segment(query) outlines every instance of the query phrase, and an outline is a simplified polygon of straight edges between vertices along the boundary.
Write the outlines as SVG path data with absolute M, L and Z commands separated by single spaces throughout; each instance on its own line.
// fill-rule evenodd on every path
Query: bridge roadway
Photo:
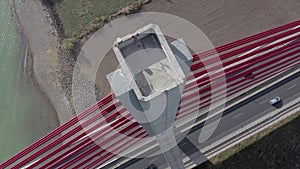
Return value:
M 224 59 L 224 65 L 228 67 L 225 74 L 229 76 L 227 79 L 229 89 L 228 94 L 233 95 L 240 90 L 244 90 L 252 86 L 261 81 L 290 69 L 298 65 L 300 60 L 299 53 L 299 41 L 294 40 L 300 37 L 294 33 L 299 32 L 299 28 L 293 28 L 300 25 L 300 20 L 292 23 L 234 42 L 215 49 L 220 53 L 241 46 L 243 47 L 225 53 L 220 56 L 223 61 Z M 68 159 L 88 148 L 90 149 L 86 152 L 80 155 L 81 157 L 73 161 L 74 163 L 82 158 L 88 158 L 83 154 L 90 152 L 90 153 L 103 152 L 97 147 L 90 148 L 92 145 L 89 143 L 87 147 L 82 147 L 81 150 L 74 151 L 77 146 L 82 143 L 91 140 L 87 139 L 80 141 L 76 146 L 72 143 L 77 143 L 78 140 L 85 137 L 85 132 L 76 137 L 73 135 L 82 130 L 81 126 L 76 126 L 79 121 L 106 104 L 110 103 L 113 99 L 113 95 L 110 95 L 81 114 L 77 117 L 72 119 L 67 123 L 50 133 L 46 136 L 2 164 L 0 166 L 4 168 L 18 161 L 18 164 L 13 167 L 18 168 L 34 161 L 31 167 L 39 165 L 46 166 L 45 161 L 48 167 L 52 166 L 56 166 L 61 163 L 65 158 L 67 161 L 65 167 L 73 165 Z M 197 84 L 193 83 L 187 84 L 188 85 L 185 90 L 187 92 L 182 101 L 183 104 L 201 104 L 202 108 L 208 105 L 210 94 L 206 94 L 212 89 L 208 86 L 200 89 L 197 87 L 209 84 L 209 81 L 206 76 L 201 77 L 205 72 L 201 63 L 197 58 L 206 56 L 216 53 L 212 50 L 195 57 L 192 69 L 197 76 L 198 77 Z M 280 42 L 272 46 L 266 46 L 247 55 L 237 58 L 232 56 L 236 56 L 246 52 L 259 46 L 265 45 L 289 35 L 294 34 L 294 36 L 288 40 Z M 286 44 L 278 50 L 271 51 L 257 58 L 255 58 L 242 62 L 240 66 L 236 64 L 234 67 L 230 67 L 232 62 L 237 62 L 248 57 L 275 47 L 282 44 Z M 72 130 L 65 133 L 34 153 L 28 156 L 26 156 L 28 154 L 61 133 L 65 131 L 75 124 L 75 126 Z M 100 112 L 106 114 L 117 109 L 115 108 L 120 106 L 116 101 L 113 105 L 104 107 L 104 111 Z M 195 110 L 196 107 L 186 111 L 186 107 L 182 105 L 179 116 L 181 118 Z M 255 80 L 248 80 L 241 78 L 251 72 L 255 72 Z M 216 71 L 213 78 L 216 80 L 215 87 L 220 87 L 222 83 L 217 80 L 221 77 Z M 89 125 L 102 116 L 98 114 L 90 118 L 85 124 Z M 204 101 L 194 100 L 195 92 L 198 96 L 200 92 Z M 62 142 L 71 137 L 73 140 L 63 144 L 62 146 L 54 148 L 57 144 L 62 143 Z M 121 111 L 110 115 L 109 118 L 112 119 L 120 115 Z M 133 130 L 139 131 L 141 130 L 134 123 L 130 125 Z M 125 124 L 126 120 L 122 122 L 125 119 L 121 118 L 114 122 L 121 122 L 120 124 Z M 74 150 L 66 151 L 69 145 Z M 101 161 L 97 162 L 95 161 L 94 165 L 100 165 Z M 56 154 L 64 152 L 65 155 L 61 156 Z M 45 157 L 39 158 L 42 154 L 47 153 Z M 98 127 L 106 123 L 101 122 L 98 124 Z M 265 39 L 265 37 L 275 34 L 275 35 L 269 38 Z M 252 44 L 244 46 L 242 45 L 252 42 Z M 214 59 L 208 59 L 208 61 L 212 63 Z M 51 153 L 47 152 L 51 149 L 55 149 Z M 18 160 L 25 156 L 26 159 Z M 286 31 L 279 34 L 278 33 L 282 31 Z M 109 139 L 103 142 L 111 141 Z M 214 68 L 218 68 L 217 64 Z M 55 160 L 53 159 L 59 159 L 59 161 Z M 264 39 L 260 41 L 256 40 Z M 279 61 L 284 60 L 284 62 Z
M 255 72 L 254 74 L 256 74 Z M 296 55 L 296 57 L 297 57 L 297 56 Z M 280 63 L 279 62 L 279 64 L 280 64 Z M 298 62 L 298 64 L 299 64 L 299 63 Z
M 283 105 L 292 101 L 300 97 L 300 72 L 297 73 L 274 85 L 259 93 L 244 101 L 224 112 L 222 119 L 218 127 L 215 131 L 211 138 L 203 144 L 199 144 L 198 141 L 199 135 L 204 124 L 202 123 L 192 129 L 186 139 L 185 139 L 179 143 L 179 147 L 182 148 L 182 159 L 186 158 L 186 154 L 190 157 L 191 161 L 198 162 L 203 162 L 207 160 L 207 158 L 197 151 L 202 149 L 208 145 L 213 143 L 226 136 L 254 121 L 277 109 L 278 107 L 271 106 L 268 102 L 271 99 L 277 96 L 281 97 Z M 151 164 L 155 164 L 159 169 L 168 168 L 168 165 L 163 156 L 157 156 L 141 159 L 133 159 L 122 165 L 115 165 L 117 164 L 105 166 L 108 168 L 111 167 L 122 169 L 120 168 L 144 168 L 151 165 Z M 126 159 L 119 159 L 119 162 Z M 300 69 L 300 65 L 299 63 L 298 70 Z
M 281 58 L 277 59 L 278 62 L 278 60 L 283 58 L 283 56 L 282 55 Z M 289 57 L 285 56 L 284 57 L 288 58 Z M 262 60 L 261 62 L 263 63 Z M 273 61 L 272 64 L 274 63 Z M 296 55 L 295 57 L 297 57 Z M 266 66 L 265 64 L 264 66 Z M 254 74 L 256 74 L 255 72 Z M 297 52 L 298 52 L 298 51 L 297 50 Z M 276 58 L 276 57 L 275 56 L 275 58 Z M 287 61 L 287 63 L 288 63 L 288 62 Z M 270 64 L 271 64 L 271 63 L 270 62 Z M 278 65 L 277 64 L 277 66 L 278 66 Z M 252 71 L 253 71 L 253 70 L 252 69 Z
M 289 57 L 285 56 L 285 55 L 279 57 L 279 59 L 282 59 L 282 57 L 287 57 L 287 58 L 291 57 L 290 55 Z M 274 60 L 272 60 L 272 64 L 274 64 L 274 60 L 276 60 L 276 57 L 278 57 L 278 56 L 274 57 L 275 59 Z M 278 73 L 278 70 L 275 72 L 275 74 Z M 295 57 L 297 58 L 297 56 L 293 56 L 292 58 Z M 288 64 L 289 62 L 288 60 L 287 63 L 284 64 Z M 269 64 L 268 62 L 263 64 Z M 279 65 L 275 65 L 275 67 Z M 280 67 L 279 67 L 279 70 L 280 70 Z M 266 66 L 266 65 L 263 65 Z M 295 58 L 294 58 L 295 59 Z M 280 63 L 279 63 L 280 64 Z M 268 67 L 268 66 L 267 67 Z M 274 67 L 274 66 L 273 66 Z M 274 68 L 273 68 L 274 69 Z M 259 69 L 258 70 L 259 70 Z M 256 73 L 255 74 L 256 74 Z
M 287 57 L 282 60 L 278 60 L 279 63 L 287 61 L 286 59 L 289 57 Z M 239 121 L 235 121 L 235 123 L 230 122 L 230 124 L 234 124 L 234 125 L 241 122 Z M 238 117 L 243 115 L 240 114 L 239 114 L 234 117 L 236 118 L 240 118 Z M 151 157 L 149 161 L 154 161 L 156 160 L 152 160 L 154 159 L 152 158 Z M 254 114 L 251 113 L 246 115 L 251 116 Z M 246 119 L 250 119 L 246 116 L 245 117 Z M 153 158 L 155 159 L 157 159 L 162 158 L 160 157 L 159 158 Z M 228 129 L 224 127 L 223 129 L 226 130 L 224 129 Z M 144 159 L 142 163 L 146 162 L 144 161 Z M 259 108 L 258 111 L 260 112 Z M 245 123 L 240 123 L 243 124 Z M 256 74 L 255 72 L 254 74 Z M 226 112 L 225 114 L 227 114 Z M 134 159 L 133 161 L 135 161 Z M 117 161 L 116 163 L 118 163 Z M 140 165 L 139 167 L 141 167 Z M 243 122 L 243 119 L 242 120 Z
M 282 62 L 287 61 L 288 57 L 282 57 L 285 59 L 281 60 L 279 59 L 277 60 L 279 64 Z M 265 72 L 268 73 L 270 72 Z M 253 73 L 256 74 L 258 73 Z M 261 62 L 263 62 L 262 60 Z M 240 116 L 239 114 L 238 116 Z M 282 58 L 281 57 L 281 59 L 282 59 Z M 272 72 L 272 71 L 271 70 L 271 72 Z M 233 122 L 233 124 L 234 124 L 234 123 Z

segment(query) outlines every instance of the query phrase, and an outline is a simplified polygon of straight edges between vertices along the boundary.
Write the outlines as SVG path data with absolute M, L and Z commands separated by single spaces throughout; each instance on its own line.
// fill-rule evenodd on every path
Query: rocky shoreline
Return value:
M 64 35 L 64 31 L 62 27 L 62 24 L 57 13 L 56 13 L 54 8 L 53 7 L 54 4 L 53 3 L 51 0 L 40 0 L 42 5 L 43 5 L 44 9 L 47 13 L 47 14 L 50 18 L 49 23 L 54 27 L 56 32 L 55 37 L 56 35 L 59 39 L 61 41 Z
M 22 43 L 30 49 L 33 63 L 31 68 L 33 73 L 33 77 L 42 91 L 50 101 L 57 113 L 60 125 L 64 123 L 74 116 L 74 112 L 69 99 L 65 95 L 66 92 L 61 84 L 62 80 L 61 69 L 61 56 L 62 54 L 60 50 L 61 43 L 62 31 L 59 27 L 59 22 L 57 22 L 53 13 L 47 4 L 34 0 L 12 0 L 13 11 L 19 27 L 20 33 L 23 39 Z M 70 64 L 73 62 L 69 61 L 65 64 Z

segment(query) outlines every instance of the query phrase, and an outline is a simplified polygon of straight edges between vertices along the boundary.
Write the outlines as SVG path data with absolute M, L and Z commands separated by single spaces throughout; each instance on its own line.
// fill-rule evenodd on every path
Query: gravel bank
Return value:
M 54 23 L 48 10 L 43 6 L 39 0 L 13 0 L 13 5 L 19 24 L 21 32 L 25 42 L 27 42 L 33 57 L 33 67 L 34 77 L 44 94 L 47 96 L 57 112 L 60 124 L 62 124 L 68 120 L 73 117 L 72 110 L 68 101 L 64 93 L 60 81 L 59 83 L 60 75 L 59 55 L 59 51 L 60 43 L 58 33 L 55 28 Z

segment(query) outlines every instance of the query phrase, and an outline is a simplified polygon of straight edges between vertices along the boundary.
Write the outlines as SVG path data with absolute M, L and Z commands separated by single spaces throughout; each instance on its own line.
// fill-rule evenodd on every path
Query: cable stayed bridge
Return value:
M 289 70 L 299 67 L 300 59 L 300 20 L 294 22 L 224 45 L 208 51 L 193 55 L 193 61 L 191 67 L 190 74 L 186 83 L 176 117 L 176 123 L 184 129 L 195 127 L 183 125 L 189 120 L 191 113 L 198 112 L 198 116 L 194 125 L 198 125 L 212 117 L 207 117 L 207 111 L 210 106 L 217 107 L 219 105 L 211 105 L 212 95 L 213 93 L 216 101 L 224 99 L 221 91 L 227 90 L 227 99 L 234 99 L 239 92 L 253 89 L 259 85 L 276 76 Z M 1 164 L 0 168 L 105 168 L 114 163 L 120 158 L 115 152 L 121 152 L 129 150 L 133 152 L 153 146 L 156 143 L 145 143 L 141 140 L 149 136 L 146 132 L 120 102 L 112 92 L 83 112 L 74 117 L 64 124 L 52 131 L 42 138 Z M 215 57 L 219 57 L 222 61 L 222 65 L 215 65 Z M 221 74 L 220 68 L 223 68 L 225 73 L 225 80 Z M 226 81 L 227 87 L 223 89 L 222 85 Z M 203 65 L 203 60 L 210 65 Z M 121 134 L 116 134 L 111 131 L 115 131 Z M 212 88 L 217 89 L 211 93 Z M 128 136 L 126 140 L 122 135 Z M 214 72 L 209 75 L 208 72 Z M 135 145 L 138 145 L 135 150 Z

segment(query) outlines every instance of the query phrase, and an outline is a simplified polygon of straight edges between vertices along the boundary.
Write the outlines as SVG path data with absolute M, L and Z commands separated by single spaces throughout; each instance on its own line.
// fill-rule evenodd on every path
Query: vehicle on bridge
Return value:
M 281 98 L 278 96 L 276 96 L 276 97 L 270 100 L 269 103 L 272 105 L 274 105 L 280 102 L 281 102 Z

